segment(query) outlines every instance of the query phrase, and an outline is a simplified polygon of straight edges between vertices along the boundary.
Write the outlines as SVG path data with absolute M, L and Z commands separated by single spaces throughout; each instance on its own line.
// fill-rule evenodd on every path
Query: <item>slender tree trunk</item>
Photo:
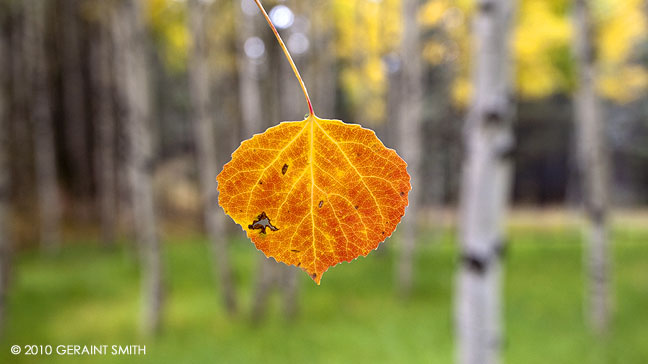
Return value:
M 609 288 L 608 265 L 608 228 L 607 224 L 608 204 L 608 166 L 604 127 L 602 120 L 601 108 L 596 91 L 596 70 L 595 29 L 591 12 L 591 0 L 575 0 L 574 17 L 576 40 L 576 55 L 579 68 L 579 83 L 575 100 L 575 114 L 581 176 L 587 226 L 586 238 L 588 242 L 588 253 L 587 264 L 589 321 L 596 333 L 605 333 L 609 319 L 609 309 L 608 294 Z
M 314 24 L 310 26 L 312 43 L 309 52 L 311 56 L 309 61 L 310 71 L 312 81 L 310 84 L 313 91 L 312 96 L 312 102 L 317 108 L 317 113 L 320 117 L 331 118 L 335 116 L 336 100 L 337 78 L 336 68 L 335 27 L 330 20 L 333 15 L 333 2 L 316 2 L 312 21 Z
M 301 90 L 292 70 L 288 62 L 285 62 L 282 52 L 276 47 L 273 53 L 277 60 L 281 61 L 279 69 L 279 83 L 271 85 L 279 99 L 279 116 L 277 121 L 302 120 L 307 111 L 304 107 L 304 104 L 295 102 L 301 97 Z M 277 270 L 276 277 L 277 281 L 276 283 L 282 296 L 283 311 L 286 318 L 290 320 L 295 318 L 299 311 L 299 286 L 297 278 L 299 271 L 294 267 L 279 263 L 272 262 L 275 270 Z M 303 63 L 303 57 L 299 55 L 295 54 L 294 59 L 297 64 Z
M 401 92 L 403 96 L 400 104 L 399 117 L 400 133 L 399 148 L 404 159 L 408 164 L 408 172 L 411 177 L 412 188 L 409 197 L 408 213 L 401 224 L 401 248 L 397 271 L 397 286 L 401 295 L 406 296 L 410 294 L 413 282 L 413 259 L 417 235 L 417 227 L 418 209 L 421 195 L 420 186 L 421 135 L 423 91 L 420 32 L 417 20 L 419 5 L 419 0 L 404 0 L 402 4 L 403 24 L 403 34 L 401 46 L 402 73 Z
M 226 309 L 230 314 L 234 314 L 237 309 L 235 290 L 227 250 L 227 241 L 225 237 L 223 225 L 223 218 L 218 205 L 218 192 L 216 182 L 216 157 L 213 121 L 209 114 L 210 97 L 209 86 L 209 72 L 207 58 L 206 25 L 208 11 L 205 3 L 198 0 L 189 0 L 189 26 L 192 32 L 193 44 L 189 62 L 189 90 L 192 103 L 197 162 L 204 205 L 204 214 L 206 230 L 212 246 L 214 258 L 217 266 L 221 292 Z
M 6 298 L 7 294 L 11 244 L 9 227 L 10 193 L 9 140 L 8 135 L 9 122 L 7 109 L 8 103 L 6 89 L 8 72 L 0 72 L 0 337 L 2 337 L 4 331 L 6 316 Z M 0 33 L 0 70 L 6 70 L 9 63 L 7 59 L 8 47 L 4 33 Z M 0 5 L 0 27 L 4 28 L 7 13 L 6 4 Z
M 27 56 L 33 100 L 31 107 L 31 119 L 33 124 L 37 194 L 40 216 L 40 240 L 41 248 L 51 253 L 56 252 L 60 249 L 60 220 L 61 210 L 57 179 L 56 158 L 49 83 L 49 74 L 47 66 L 47 56 L 45 39 L 46 29 L 46 2 L 35 0 L 25 0 L 26 37 L 25 49 Z
M 255 16 L 260 16 L 256 11 L 252 0 L 249 0 L 249 4 L 245 5 L 242 1 L 238 7 L 239 25 L 237 33 L 239 37 L 237 42 L 239 46 L 238 57 L 239 97 L 242 121 L 241 132 L 244 139 L 250 138 L 253 134 L 262 132 L 265 119 L 262 115 L 262 104 L 259 77 L 259 67 L 257 60 L 250 58 L 246 52 L 246 42 L 249 51 L 254 37 L 256 37 L 254 30 Z M 278 264 L 273 260 L 262 256 L 258 258 L 256 285 L 253 296 L 251 313 L 252 321 L 257 324 L 263 320 L 266 311 L 267 301 L 275 281 L 275 269 L 274 264 Z
M 263 131 L 263 123 L 261 95 L 259 83 L 259 68 L 258 61 L 251 58 L 246 55 L 245 46 L 248 41 L 248 51 L 254 42 L 251 38 L 255 37 L 254 28 L 255 21 L 254 17 L 259 15 L 254 11 L 250 11 L 251 15 L 242 10 L 243 2 L 235 2 L 235 6 L 238 6 L 239 21 L 238 22 L 238 43 L 239 47 L 238 56 L 239 100 L 241 108 L 242 126 L 241 131 L 245 140 L 250 137 L 255 133 L 259 133 Z M 250 9 L 255 9 L 256 5 L 253 4 L 252 0 L 248 0 L 251 4 L 246 7 Z
M 279 47 L 274 45 L 274 37 L 272 37 L 266 51 L 270 66 L 277 71 L 271 75 L 268 87 L 270 95 L 267 99 L 265 118 L 261 114 L 261 108 L 260 89 L 258 80 L 259 70 L 254 60 L 247 58 L 242 54 L 240 60 L 247 64 L 247 70 L 253 72 L 248 75 L 239 74 L 241 85 L 241 98 L 243 119 L 250 118 L 244 125 L 244 136 L 249 137 L 254 132 L 261 132 L 268 122 L 274 123 L 282 121 L 303 119 L 304 111 L 299 108 L 303 105 L 293 102 L 301 96 L 299 86 L 289 65 L 283 58 L 283 54 Z M 282 297 L 283 312 L 287 319 L 294 319 L 298 312 L 298 291 L 297 270 L 277 262 L 273 259 L 261 256 L 258 263 L 256 285 L 253 298 L 251 315 L 253 324 L 258 324 L 263 321 L 267 313 L 269 297 L 274 290 L 278 290 Z M 245 23 L 242 36 L 241 43 L 254 35 L 253 20 L 244 14 Z M 252 115 L 259 115 L 257 120 L 251 119 Z M 246 68 L 240 68 L 244 73 Z M 252 131 L 245 130 L 252 127 Z
M 511 94 L 510 75 L 512 71 L 509 44 L 511 33 L 511 19 L 514 10 L 512 0 L 478 0 L 473 32 L 475 68 L 474 73 L 474 95 L 465 127 L 465 155 L 460 203 L 460 228 L 461 262 L 457 278 L 456 303 L 457 362 L 464 364 L 489 364 L 499 362 L 502 331 L 500 320 L 501 310 L 501 254 L 505 240 L 503 226 L 508 200 L 512 167 L 510 159 L 514 144 L 511 126 L 513 119 L 513 103 Z
M 253 324 L 257 325 L 261 323 L 265 318 L 268 306 L 268 301 L 273 288 L 276 284 L 278 272 L 276 265 L 280 264 L 273 259 L 260 255 L 257 266 L 257 274 L 251 311 L 251 320 Z
M 63 101 L 65 121 L 65 143 L 67 158 L 71 161 L 73 186 L 76 199 L 80 204 L 74 213 L 78 217 L 87 219 L 89 214 L 87 203 L 90 193 L 92 177 L 90 165 L 88 139 L 88 125 L 86 121 L 86 110 L 84 100 L 84 83 L 82 71 L 81 47 L 79 18 L 80 0 L 63 0 L 59 2 L 62 14 L 61 30 L 62 34 L 62 51 Z
M 279 284 L 282 295 L 282 305 L 284 317 L 288 320 L 292 320 L 296 319 L 299 313 L 299 283 L 297 275 L 299 271 L 293 267 L 280 264 L 280 271 L 281 275 L 279 278 Z
M 24 3 L 17 1 L 8 2 L 6 1 L 2 3 L 8 11 L 6 15 L 9 19 L 10 27 L 9 38 L 10 46 L 6 61 L 11 63 L 6 77 L 10 80 L 10 95 L 7 100 L 7 107 L 10 112 L 10 120 L 11 134 L 9 140 L 10 145 L 12 172 L 12 197 L 18 207 L 30 211 L 34 209 L 31 199 L 33 195 L 32 161 L 32 135 L 30 122 L 26 122 L 30 118 L 28 109 L 30 87 L 29 74 L 25 60 L 25 49 L 27 45 L 25 39 L 25 26 L 20 22 L 24 11 Z
M 161 257 L 161 249 L 157 231 L 152 185 L 152 174 L 154 166 L 151 124 L 151 111 L 146 58 L 146 42 L 147 36 L 144 21 L 143 3 L 138 0 L 128 0 L 120 2 L 113 20 L 117 69 L 117 78 L 120 85 L 124 109 L 124 120 L 127 129 L 129 142 L 128 168 L 130 177 L 131 193 L 137 239 L 142 253 L 143 330 L 149 334 L 160 330 L 163 301 L 163 271 Z
M 95 102 L 94 107 L 94 118 L 96 122 L 95 133 L 95 167 L 98 192 L 98 204 L 100 212 L 101 240 L 104 246 L 113 246 L 115 238 L 117 192 L 116 188 L 115 135 L 115 124 L 113 102 L 113 83 L 111 42 L 109 28 L 109 20 L 101 19 L 98 24 L 97 35 L 91 45 L 91 63 L 94 68 L 92 73 L 93 93 Z

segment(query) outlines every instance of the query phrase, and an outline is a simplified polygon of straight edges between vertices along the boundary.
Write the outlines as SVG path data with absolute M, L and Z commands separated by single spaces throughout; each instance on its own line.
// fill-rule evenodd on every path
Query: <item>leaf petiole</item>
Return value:
M 256 4 L 259 8 L 264 16 L 266 20 L 273 32 L 285 55 L 294 73 L 298 80 L 306 99 L 308 105 L 309 111 L 309 116 L 315 116 L 313 109 L 311 101 L 309 97 L 308 92 L 301 76 L 289 52 L 277 30 L 273 24 L 263 6 L 259 0 L 254 0 Z

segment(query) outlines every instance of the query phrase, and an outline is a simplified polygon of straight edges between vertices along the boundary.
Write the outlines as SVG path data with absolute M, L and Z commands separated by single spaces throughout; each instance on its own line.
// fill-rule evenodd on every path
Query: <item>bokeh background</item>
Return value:
M 367 257 L 329 269 L 318 287 L 300 270 L 265 259 L 214 203 L 215 176 L 241 141 L 283 120 L 301 120 L 308 111 L 299 86 L 270 29 L 252 0 L 0 0 L 0 232 L 0 363 L 98 362 L 196 363 L 200 362 L 453 363 L 456 349 L 454 312 L 456 274 L 461 263 L 457 231 L 462 222 L 457 212 L 464 150 L 464 123 L 474 91 L 472 68 L 477 61 L 472 47 L 475 0 L 406 0 L 416 5 L 415 18 L 403 12 L 405 0 L 288 0 L 263 2 L 305 79 L 317 116 L 346 120 L 374 129 L 385 145 L 398 151 L 403 147 L 403 104 L 422 110 L 417 132 L 416 211 L 408 211 L 403 221 L 416 227 L 413 259 L 400 259 L 404 239 L 399 229 Z M 586 240 L 583 230 L 583 173 L 579 170 L 573 98 L 579 87 L 572 0 L 518 0 L 515 5 L 510 41 L 516 143 L 502 278 L 502 360 L 511 363 L 648 363 L 648 92 L 648 1 L 590 0 L 597 94 L 609 162 L 608 322 L 601 331 L 589 323 Z M 146 345 L 146 356 L 29 356 L 10 354 L 10 345 Z M 420 65 L 420 90 L 413 90 L 404 75 L 415 61 Z M 416 47 L 403 47 L 405 28 L 416 33 Z M 153 217 L 143 225 L 137 214 Z M 131 208 L 144 200 L 146 210 Z M 414 272 L 408 280 L 400 272 Z

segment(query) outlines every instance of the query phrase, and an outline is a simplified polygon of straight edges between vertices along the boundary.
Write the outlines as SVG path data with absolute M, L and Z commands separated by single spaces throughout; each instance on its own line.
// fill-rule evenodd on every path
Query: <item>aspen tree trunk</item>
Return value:
M 320 117 L 331 118 L 335 115 L 337 82 L 336 63 L 335 32 L 334 24 L 330 20 L 333 15 L 333 6 L 332 2 L 317 2 L 313 14 L 312 24 L 310 28 L 312 43 L 309 52 L 311 55 L 309 62 L 311 78 L 312 82 L 309 83 L 314 91 L 311 96 L 313 104 L 317 106 L 317 113 Z
M 254 324 L 259 324 L 265 317 L 269 306 L 268 301 L 273 291 L 277 290 L 281 295 L 283 313 L 287 319 L 294 319 L 299 311 L 298 302 L 298 290 L 297 269 L 278 262 L 273 259 L 261 256 L 258 268 L 258 275 L 254 294 L 251 317 Z M 281 49 L 274 43 L 270 43 L 267 52 L 270 67 L 277 70 L 270 78 L 268 86 L 270 97 L 266 107 L 272 111 L 270 117 L 265 117 L 265 121 L 270 121 L 274 123 L 278 121 L 301 120 L 304 116 L 303 104 L 293 102 L 299 99 L 301 91 L 290 66 L 285 60 Z M 295 54 L 295 61 L 299 64 L 299 56 Z M 273 37 L 270 42 L 274 42 Z
M 234 314 L 237 309 L 235 292 L 227 250 L 227 245 L 223 225 L 223 220 L 218 203 L 218 193 L 216 181 L 216 157 L 213 121 L 209 114 L 210 96 L 209 88 L 210 84 L 207 57 L 206 23 L 207 19 L 207 6 L 201 0 L 189 0 L 189 25 L 193 40 L 193 47 L 190 54 L 189 65 L 189 88 L 193 111 L 193 120 L 195 137 L 197 161 L 204 206 L 204 214 L 206 230 L 211 243 L 215 262 L 217 266 L 221 292 L 226 309 L 230 314 Z
M 84 86 L 82 70 L 79 15 L 80 5 L 80 0 L 65 0 L 60 2 L 61 9 L 62 55 L 62 70 L 63 102 L 65 122 L 65 146 L 68 157 L 72 164 L 73 185 L 75 196 L 81 203 L 80 208 L 75 213 L 76 217 L 87 218 L 89 214 L 87 203 L 90 193 L 92 177 L 90 165 L 88 141 L 88 128 L 86 120 L 86 110 L 84 102 Z
M 288 62 L 283 59 L 283 54 L 277 46 L 273 55 L 280 61 L 279 72 L 279 83 L 272 85 L 279 100 L 279 113 L 278 121 L 302 120 L 307 112 L 304 108 L 304 104 L 295 102 L 295 100 L 299 100 L 301 96 L 301 89 Z M 272 262 L 275 270 L 278 270 L 278 279 L 277 284 L 281 293 L 284 316 L 288 319 L 295 319 L 299 310 L 298 300 L 299 288 L 297 276 L 299 270 L 292 266 L 288 266 L 284 264 Z M 303 62 L 303 55 L 295 54 L 293 57 L 299 68 Z
M 514 9 L 513 0 L 478 0 L 473 33 L 475 69 L 473 74 L 474 92 L 472 103 L 465 125 L 465 152 L 460 201 L 460 228 L 461 262 L 457 278 L 456 303 L 457 362 L 463 364 L 485 364 L 498 363 L 500 359 L 502 329 L 500 321 L 501 309 L 501 254 L 505 240 L 503 226 L 508 199 L 512 167 L 510 157 L 514 143 L 511 127 L 514 112 L 513 108 L 510 83 L 511 65 L 509 43 L 511 32 L 511 19 Z
M 605 333 L 609 319 L 609 308 L 608 295 L 609 288 L 608 265 L 608 228 L 607 224 L 608 204 L 608 160 L 600 105 L 596 92 L 596 70 L 595 29 L 591 12 L 591 0 L 576 0 L 574 4 L 575 48 L 578 65 L 579 84 L 575 100 L 575 114 L 580 168 L 586 221 L 586 236 L 588 247 L 587 267 L 589 320 L 592 327 L 597 333 Z
M 421 136 L 423 90 L 422 69 L 420 39 L 420 30 L 417 20 L 419 5 L 419 0 L 403 0 L 402 6 L 403 24 L 403 34 L 401 44 L 402 73 L 401 92 L 403 96 L 399 109 L 399 115 L 400 134 L 399 147 L 403 158 L 408 164 L 408 172 L 411 177 L 412 190 L 410 192 L 407 213 L 401 225 L 401 248 L 397 271 L 397 284 L 399 293 L 404 296 L 408 296 L 411 292 L 413 281 L 413 259 L 417 235 L 417 221 L 420 198 L 420 182 Z
M 36 207 L 30 203 L 34 194 L 33 161 L 33 152 L 34 148 L 32 144 L 33 135 L 30 121 L 30 111 L 28 105 L 31 101 L 31 85 L 29 81 L 29 72 L 25 58 L 27 43 L 25 36 L 26 26 L 23 21 L 24 5 L 22 1 L 5 1 L 0 3 L 7 10 L 6 14 L 8 25 L 7 47 L 8 51 L 5 61 L 7 65 L 7 80 L 9 84 L 6 108 L 10 119 L 9 125 L 10 163 L 12 170 L 12 200 L 17 204 L 16 209 L 32 211 Z
M 6 89 L 8 72 L 0 72 L 0 338 L 4 331 L 6 316 L 6 299 L 9 280 L 8 278 L 9 270 L 11 244 L 9 227 L 10 193 L 9 141 L 8 134 L 9 122 L 7 108 L 8 106 Z M 5 70 L 8 66 L 7 56 L 9 55 L 6 39 L 4 34 L 0 32 L 0 70 Z M 4 28 L 6 17 L 6 4 L 0 5 L 0 27 Z
M 96 122 L 95 133 L 95 168 L 98 191 L 98 204 L 100 212 L 101 240 L 105 247 L 114 246 L 116 223 L 116 207 L 117 199 L 115 149 L 115 115 L 113 105 L 112 58 L 110 42 L 109 19 L 102 18 L 99 22 L 96 36 L 90 47 L 93 70 L 92 74 L 94 105 L 94 118 Z M 103 8 L 107 11 L 111 10 L 104 3 Z
M 157 231 L 152 185 L 152 172 L 154 167 L 151 125 L 151 113 L 148 72 L 146 58 L 147 35 L 143 17 L 143 2 L 136 0 L 126 0 L 120 2 L 113 20 L 117 69 L 117 78 L 120 85 L 124 108 L 124 121 L 127 127 L 129 155 L 127 160 L 131 189 L 131 195 L 136 231 L 136 236 L 142 255 L 142 278 L 143 328 L 146 333 L 159 332 L 164 295 L 163 288 L 163 272 L 161 257 L 161 249 Z
M 260 15 L 256 10 L 246 13 L 245 8 L 252 9 L 257 8 L 252 0 L 247 5 L 236 3 L 239 18 L 238 25 L 238 55 L 239 99 L 241 110 L 242 123 L 241 130 L 242 138 L 246 139 L 255 134 L 263 131 L 264 123 L 268 119 L 262 116 L 262 104 L 259 77 L 260 70 L 256 60 L 250 58 L 246 53 L 244 47 L 247 41 L 255 36 L 255 17 Z M 258 259 L 257 268 L 257 275 L 252 303 L 251 314 L 252 322 L 257 324 L 261 322 L 265 316 L 267 305 L 267 300 L 277 279 L 278 274 L 274 260 L 261 255 Z
M 242 124 L 241 131 L 245 140 L 255 134 L 263 131 L 263 123 L 261 95 L 259 83 L 259 67 L 256 61 L 247 56 L 244 47 L 246 41 L 255 36 L 254 29 L 255 17 L 260 15 L 250 15 L 245 13 L 242 8 L 242 2 L 235 2 L 239 16 L 238 27 L 238 44 L 239 48 L 237 61 L 238 65 L 239 89 L 239 100 L 241 108 Z M 251 0 L 246 0 L 252 3 L 253 8 L 256 7 Z
M 30 83 L 32 92 L 31 119 L 33 124 L 36 185 L 40 217 L 40 240 L 41 248 L 50 253 L 57 252 L 60 248 L 60 220 L 61 210 L 57 179 L 56 157 L 49 85 L 49 79 L 45 38 L 46 30 L 46 8 L 47 2 L 36 0 L 26 0 L 24 4 L 25 8 L 26 34 L 25 51 L 27 55 Z

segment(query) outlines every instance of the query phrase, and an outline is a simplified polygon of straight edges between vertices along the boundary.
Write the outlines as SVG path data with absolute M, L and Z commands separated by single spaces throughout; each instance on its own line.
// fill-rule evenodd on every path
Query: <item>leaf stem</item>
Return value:
M 256 4 L 259 8 L 264 16 L 267 22 L 272 30 L 286 57 L 294 73 L 298 80 L 306 99 L 308 105 L 309 111 L 309 116 L 314 116 L 314 113 L 311 101 L 309 97 L 308 92 L 301 76 L 289 52 L 277 30 L 273 24 L 263 6 L 259 0 L 254 0 Z

